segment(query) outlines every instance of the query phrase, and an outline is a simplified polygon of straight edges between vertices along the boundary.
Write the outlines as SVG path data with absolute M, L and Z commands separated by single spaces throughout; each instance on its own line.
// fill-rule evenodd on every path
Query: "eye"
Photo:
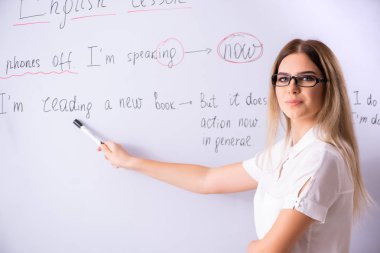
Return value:
M 284 83 L 288 83 L 289 81 L 289 77 L 287 76 L 278 76 L 277 79 L 278 82 Z
M 305 76 L 300 76 L 300 79 L 303 81 L 310 82 L 314 82 L 316 79 L 316 77 L 311 75 L 303 75 Z

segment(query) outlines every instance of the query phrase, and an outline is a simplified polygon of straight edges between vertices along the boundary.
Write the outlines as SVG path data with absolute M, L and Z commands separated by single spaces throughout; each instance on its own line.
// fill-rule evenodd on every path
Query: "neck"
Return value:
M 302 124 L 297 122 L 291 121 L 291 125 L 290 136 L 292 143 L 292 145 L 294 145 L 303 137 L 305 133 L 313 127 L 314 127 L 315 123 L 316 122 L 307 122 L 309 123 L 302 122 Z

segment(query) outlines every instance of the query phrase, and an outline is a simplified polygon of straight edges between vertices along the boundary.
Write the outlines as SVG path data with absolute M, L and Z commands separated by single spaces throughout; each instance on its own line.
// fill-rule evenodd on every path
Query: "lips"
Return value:
M 297 105 L 302 103 L 302 101 L 300 100 L 294 99 L 289 100 L 285 101 L 286 104 L 291 105 Z

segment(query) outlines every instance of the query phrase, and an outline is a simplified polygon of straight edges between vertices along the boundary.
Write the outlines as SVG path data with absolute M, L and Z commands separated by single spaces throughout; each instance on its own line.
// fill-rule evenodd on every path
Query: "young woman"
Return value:
M 196 165 L 167 163 L 143 159 L 132 156 L 121 146 L 112 142 L 106 142 L 100 148 L 113 166 L 132 169 L 157 179 L 193 192 L 206 194 L 227 193 L 256 189 L 254 201 L 256 230 L 259 240 L 250 242 L 248 252 L 264 252 L 321 253 L 319 252 L 340 253 L 349 252 L 351 229 L 354 216 L 359 213 L 362 206 L 370 199 L 364 187 L 359 165 L 358 150 L 352 123 L 350 107 L 344 79 L 338 63 L 332 51 L 320 41 L 312 40 L 305 41 L 297 39 L 288 43 L 280 52 L 273 66 L 269 100 L 269 119 L 268 146 L 263 152 L 248 160 L 214 169 Z M 280 120 L 285 120 L 286 137 L 274 145 Z

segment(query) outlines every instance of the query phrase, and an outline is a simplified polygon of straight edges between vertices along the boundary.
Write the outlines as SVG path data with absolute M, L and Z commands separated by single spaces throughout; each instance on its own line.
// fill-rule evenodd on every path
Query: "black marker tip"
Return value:
M 78 128 L 82 127 L 84 125 L 77 119 L 76 118 L 73 122 Z

